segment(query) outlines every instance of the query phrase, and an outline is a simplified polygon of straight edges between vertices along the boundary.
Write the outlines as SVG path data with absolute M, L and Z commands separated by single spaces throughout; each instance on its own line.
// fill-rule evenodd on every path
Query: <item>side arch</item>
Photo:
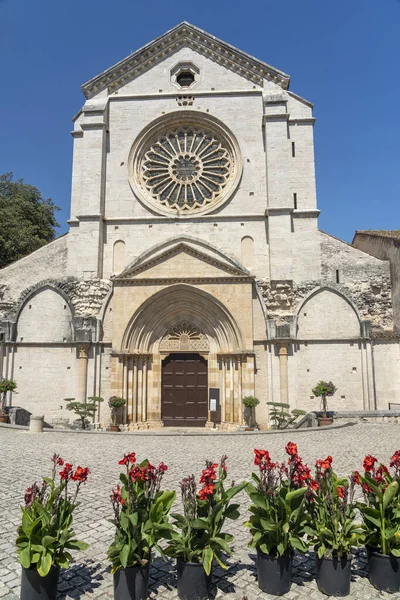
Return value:
M 15 333 L 16 341 L 33 342 L 52 342 L 56 343 L 69 342 L 73 342 L 73 309 L 70 300 L 64 291 L 58 287 L 49 283 L 32 290 L 25 296 L 17 311 Z
M 300 339 L 343 339 L 356 338 L 360 337 L 360 317 L 357 309 L 353 302 L 342 293 L 336 289 L 325 286 L 314 290 L 304 299 L 299 308 L 297 314 L 297 337 Z

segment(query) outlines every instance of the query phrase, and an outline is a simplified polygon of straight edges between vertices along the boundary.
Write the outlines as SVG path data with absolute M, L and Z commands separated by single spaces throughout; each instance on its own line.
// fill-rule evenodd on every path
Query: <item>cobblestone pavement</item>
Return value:
M 113 585 L 106 558 L 106 550 L 112 539 L 113 529 L 108 520 L 112 516 L 108 493 L 117 481 L 120 468 L 117 462 L 125 451 L 135 451 L 140 460 L 147 457 L 154 463 L 163 461 L 170 466 L 164 480 L 165 486 L 178 490 L 178 481 L 186 474 L 198 474 L 207 458 L 217 460 L 225 452 L 228 456 L 229 476 L 238 482 L 251 474 L 254 447 L 268 449 L 276 460 L 285 459 L 284 446 L 290 439 L 299 445 L 299 452 L 308 463 L 313 464 L 316 459 L 331 453 L 335 470 L 344 475 L 361 466 L 364 454 L 373 452 L 381 461 L 387 461 L 394 450 L 400 447 L 400 426 L 388 424 L 360 424 L 352 427 L 327 431 L 311 431 L 283 432 L 278 434 L 182 436 L 146 435 L 139 433 L 113 435 L 51 432 L 42 434 L 34 434 L 24 431 L 0 428 L 0 569 L 0 599 L 16 600 L 19 596 L 20 569 L 14 548 L 15 532 L 20 520 L 20 506 L 26 487 L 50 472 L 49 456 L 56 452 L 73 463 L 91 467 L 92 474 L 81 494 L 81 505 L 76 512 L 75 529 L 78 537 L 90 543 L 92 547 L 85 553 L 77 554 L 75 564 L 61 575 L 58 597 L 62 599 L 96 598 L 113 598 Z M 255 578 L 254 555 L 247 547 L 249 536 L 240 519 L 230 523 L 227 530 L 235 534 L 234 552 L 227 571 L 215 569 L 213 584 L 215 597 L 227 600 L 251 600 L 261 598 L 268 600 L 274 598 L 260 591 Z M 325 597 L 318 591 L 314 577 L 315 556 L 295 556 L 292 590 L 284 597 L 290 600 L 321 600 Z M 150 598 L 161 600 L 177 599 L 173 562 L 166 563 L 157 558 L 152 565 L 150 573 Z M 367 600 L 385 597 L 400 600 L 400 594 L 379 593 L 368 583 L 365 554 L 360 550 L 353 563 L 351 600 Z M 244 508 L 248 497 L 242 493 L 239 499 Z

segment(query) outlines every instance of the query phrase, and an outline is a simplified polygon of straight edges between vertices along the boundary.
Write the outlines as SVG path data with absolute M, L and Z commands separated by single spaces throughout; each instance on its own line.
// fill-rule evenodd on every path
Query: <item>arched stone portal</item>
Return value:
M 193 376 L 194 385 L 203 386 L 207 381 L 207 387 L 220 389 L 221 413 L 221 427 L 227 429 L 236 427 L 243 422 L 241 402 L 243 396 L 254 393 L 254 354 L 245 349 L 240 329 L 231 314 L 221 302 L 210 294 L 190 285 L 180 284 L 170 286 L 152 295 L 136 310 L 125 330 L 120 349 L 114 352 L 112 364 L 112 393 L 126 398 L 128 421 L 132 429 L 163 426 L 162 392 L 163 374 L 163 365 L 179 356 L 184 367 L 184 354 L 198 357 L 196 369 L 202 365 L 207 367 L 207 377 Z M 193 413 L 201 415 L 201 426 L 209 424 L 208 406 L 204 420 L 204 410 L 196 406 Z M 193 389 L 193 398 L 201 398 L 198 402 L 204 406 L 204 395 Z M 181 418 L 182 425 L 190 426 L 190 418 Z M 190 399 L 181 397 L 180 404 L 190 403 Z

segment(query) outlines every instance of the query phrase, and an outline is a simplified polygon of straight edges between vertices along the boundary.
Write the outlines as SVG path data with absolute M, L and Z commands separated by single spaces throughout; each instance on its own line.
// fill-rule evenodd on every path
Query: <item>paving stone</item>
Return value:
M 0 528 L 1 534 L 0 555 L 0 599 L 18 600 L 21 568 L 17 560 L 15 549 L 16 530 L 20 517 L 20 507 L 26 487 L 50 472 L 48 457 L 57 452 L 64 458 L 84 466 L 88 465 L 93 473 L 89 481 L 81 490 L 81 506 L 76 510 L 75 529 L 78 539 L 93 541 L 87 553 L 75 553 L 76 563 L 67 571 L 62 572 L 59 589 L 59 599 L 79 600 L 85 598 L 113 600 L 113 580 L 106 557 L 107 549 L 113 538 L 113 525 L 106 520 L 111 518 L 110 489 L 117 483 L 120 468 L 117 463 L 124 451 L 135 451 L 140 460 L 147 457 L 153 462 L 163 461 L 170 466 L 165 477 L 165 486 L 179 491 L 179 480 L 186 474 L 199 474 L 207 458 L 217 460 L 224 453 L 228 454 L 229 475 L 238 482 L 248 477 L 252 469 L 254 446 L 268 449 L 275 460 L 284 460 L 284 445 L 290 440 L 298 444 L 300 453 L 310 465 L 317 459 L 332 454 L 337 472 L 343 476 L 360 467 L 365 454 L 372 452 L 386 463 L 395 449 L 393 440 L 398 439 L 398 425 L 365 423 L 346 429 L 322 432 L 292 431 L 274 435 L 242 436 L 214 436 L 210 445 L 208 437 L 190 436 L 126 436 L 80 435 L 65 433 L 50 433 L 28 437 L 22 432 L 0 428 L 0 453 L 8 458 L 10 464 L 17 464 L 24 455 L 24 468 L 16 479 L 12 470 L 0 470 Z M 234 552 L 227 571 L 217 568 L 214 574 L 213 584 L 218 586 L 215 592 L 217 600 L 274 600 L 272 596 L 259 591 L 255 575 L 255 551 L 248 548 L 249 534 L 242 524 L 246 517 L 247 494 L 243 493 L 237 497 L 242 507 L 242 519 L 227 522 L 226 530 L 235 535 Z M 325 596 L 318 591 L 315 579 L 315 554 L 311 552 L 303 556 L 295 555 L 293 584 L 286 600 L 326 600 Z M 177 600 L 175 561 L 165 562 L 156 557 L 151 567 L 149 597 L 153 600 Z M 350 600 L 375 600 L 387 598 L 400 600 L 400 594 L 381 594 L 368 583 L 365 552 L 360 550 L 355 553 Z

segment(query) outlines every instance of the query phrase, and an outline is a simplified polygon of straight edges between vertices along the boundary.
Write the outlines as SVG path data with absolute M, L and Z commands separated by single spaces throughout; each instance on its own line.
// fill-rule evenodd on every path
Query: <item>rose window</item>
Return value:
M 141 176 L 145 188 L 152 198 L 168 209 L 183 212 L 198 210 L 214 203 L 220 198 L 231 178 L 233 158 L 229 148 L 214 133 L 188 126 L 176 129 L 154 141 L 145 153 L 141 162 Z

